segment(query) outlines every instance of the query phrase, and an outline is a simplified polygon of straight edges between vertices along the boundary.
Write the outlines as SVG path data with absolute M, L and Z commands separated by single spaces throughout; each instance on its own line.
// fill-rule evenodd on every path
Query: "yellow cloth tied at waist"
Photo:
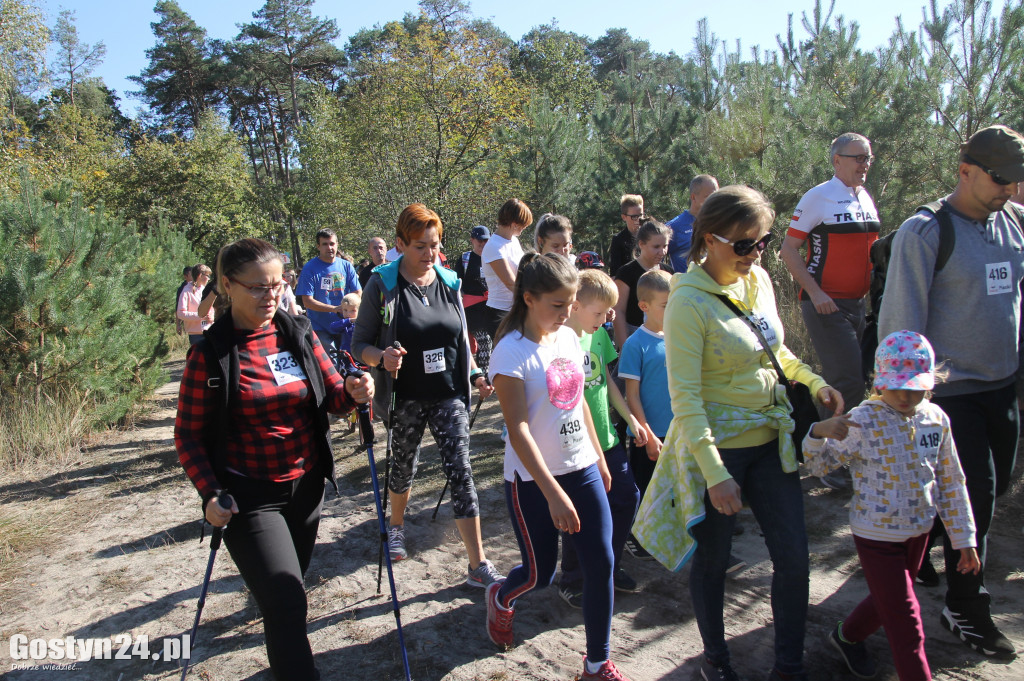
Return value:
M 681 418 L 673 418 L 651 480 L 633 526 L 633 534 L 656 559 L 672 571 L 680 571 L 695 552 L 696 545 L 691 529 L 705 518 L 704 501 L 706 482 L 695 459 L 688 452 L 682 435 L 683 427 Z M 767 426 L 779 431 L 779 454 L 783 470 L 788 473 L 798 471 L 796 451 L 791 437 L 795 424 L 790 414 L 790 406 L 783 387 L 778 385 L 776 392 L 777 404 L 757 410 L 710 402 L 704 404 L 707 419 L 717 442 L 726 441 L 753 429 Z

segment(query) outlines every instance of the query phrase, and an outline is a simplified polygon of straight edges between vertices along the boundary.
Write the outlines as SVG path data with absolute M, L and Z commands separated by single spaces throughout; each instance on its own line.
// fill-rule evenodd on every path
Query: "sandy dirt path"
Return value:
M 0 593 L 0 675 L 13 680 L 115 681 L 173 679 L 180 675 L 176 662 L 131 659 L 77 661 L 70 670 L 27 669 L 33 660 L 12 660 L 11 638 L 114 638 L 115 642 L 148 636 L 151 653 L 161 650 L 162 640 L 190 630 L 209 549 L 199 542 L 199 499 L 179 468 L 171 434 L 182 362 L 171 363 L 172 379 L 153 396 L 153 412 L 133 430 L 112 434 L 90 448 L 75 466 L 35 479 L 0 479 L 0 520 L 46 523 L 53 541 L 18 557 L 25 567 Z M 429 519 L 444 479 L 428 434 L 407 520 L 410 559 L 395 566 L 412 675 L 417 681 L 574 680 L 580 672 L 584 640 L 581 614 L 562 602 L 553 587 L 519 601 L 514 649 L 499 653 L 486 637 L 483 591 L 463 584 L 467 563 L 446 502 L 434 523 Z M 309 602 L 309 635 L 323 679 L 403 679 L 391 600 L 376 594 L 377 526 L 365 453 L 356 453 L 357 439 L 342 421 L 333 428 L 340 494 L 328 491 L 316 550 L 306 580 Z M 625 567 L 641 584 L 640 594 L 617 594 L 613 627 L 613 660 L 634 681 L 697 679 L 695 660 L 701 648 L 688 594 L 687 570 L 674 575 L 657 564 L 625 557 Z M 812 679 L 853 679 L 822 640 L 828 629 L 867 593 L 848 531 L 846 494 L 821 488 L 814 479 L 804 479 L 813 575 L 805 660 Z M 269 680 L 260 616 L 225 549 L 217 559 L 188 678 L 208 681 Z M 770 563 L 755 520 L 745 511 L 733 551 L 751 565 L 728 583 L 726 622 L 735 666 L 745 679 L 765 679 L 772 660 Z M 989 583 L 998 625 L 1020 646 L 1024 646 L 1024 546 L 1021 480 L 1004 500 L 990 542 Z M 471 445 L 488 555 L 504 573 L 519 560 L 501 488 L 500 411 L 492 400 L 482 408 Z M 1024 661 L 1000 663 L 980 658 L 938 626 L 943 590 L 919 588 L 927 637 L 927 650 L 936 679 L 1024 680 Z M 880 680 L 896 679 L 885 637 L 879 633 L 868 642 L 881 664 Z

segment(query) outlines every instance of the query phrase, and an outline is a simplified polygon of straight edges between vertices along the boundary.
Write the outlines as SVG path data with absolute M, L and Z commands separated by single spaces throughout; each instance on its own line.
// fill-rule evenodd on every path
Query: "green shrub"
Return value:
M 91 423 L 115 423 L 124 417 L 136 403 L 165 379 L 161 363 L 168 350 L 164 335 L 169 326 L 170 301 L 177 286 L 183 254 L 194 257 L 181 237 L 163 226 L 141 236 L 132 227 L 106 214 L 101 204 L 88 210 L 77 195 L 62 201 L 63 191 L 40 192 L 25 176 L 20 199 L 0 201 L 0 393 L 7 405 L 19 401 L 45 413 L 70 395 L 88 396 L 85 419 Z

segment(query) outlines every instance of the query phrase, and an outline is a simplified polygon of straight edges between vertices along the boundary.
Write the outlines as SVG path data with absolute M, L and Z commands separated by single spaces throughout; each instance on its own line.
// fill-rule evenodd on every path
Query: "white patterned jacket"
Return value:
M 929 531 L 937 511 L 956 550 L 976 546 L 975 528 L 964 477 L 952 438 L 948 416 L 937 406 L 925 400 L 918 406 L 914 415 L 908 419 L 876 397 L 864 401 L 848 414 L 861 428 L 851 428 L 845 441 L 807 436 L 804 440 L 805 467 L 811 475 L 820 476 L 845 464 L 849 464 L 854 492 L 850 508 L 851 531 L 857 536 L 878 541 L 901 542 Z

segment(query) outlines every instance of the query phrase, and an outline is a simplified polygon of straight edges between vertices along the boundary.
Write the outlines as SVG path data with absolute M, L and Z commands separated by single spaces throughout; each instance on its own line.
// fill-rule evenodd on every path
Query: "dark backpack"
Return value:
M 887 275 L 887 271 L 891 257 L 892 244 L 898 229 L 878 239 L 872 244 L 869 257 L 872 267 L 871 280 L 869 293 L 873 315 L 877 320 Z M 939 225 L 939 239 L 938 250 L 934 266 L 934 273 L 941 271 L 949 259 L 955 247 L 956 233 L 944 198 L 918 207 L 915 212 L 927 212 L 935 217 Z

